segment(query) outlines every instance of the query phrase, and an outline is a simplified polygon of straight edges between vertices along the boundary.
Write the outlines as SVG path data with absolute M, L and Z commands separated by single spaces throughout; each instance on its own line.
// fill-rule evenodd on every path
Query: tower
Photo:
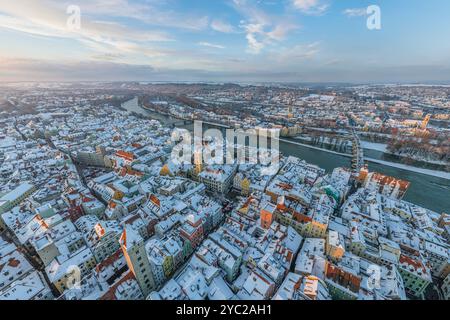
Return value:
M 288 118 L 293 118 L 293 111 L 292 98 L 289 103 L 288 110 Z
M 367 164 L 360 169 L 359 175 L 357 179 L 362 183 L 364 183 L 366 180 L 369 174 L 369 170 Z
M 422 130 L 426 130 L 429 122 L 431 118 L 431 115 L 429 114 L 428 113 L 422 122 L 420 127 Z
M 197 176 L 201 173 L 203 168 L 202 167 L 202 153 L 197 151 L 194 154 L 194 175 Z
M 275 213 L 276 207 L 274 204 L 267 202 L 262 207 L 260 211 L 260 217 L 261 227 L 264 229 L 270 229 L 270 227 L 274 219 L 274 215 Z
M 144 241 L 137 232 L 130 228 L 125 228 L 119 240 L 125 259 L 130 270 L 134 275 L 144 296 L 147 297 L 150 292 L 156 288 L 150 264 L 148 259 Z

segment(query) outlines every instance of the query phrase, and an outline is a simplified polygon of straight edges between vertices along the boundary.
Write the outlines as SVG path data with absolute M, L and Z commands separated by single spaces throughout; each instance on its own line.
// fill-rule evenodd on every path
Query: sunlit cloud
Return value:
M 143 2 L 124 0 L 79 0 L 75 2 L 82 10 L 86 14 L 100 17 L 105 16 L 115 18 L 119 17 L 137 20 L 147 25 L 151 26 L 166 27 L 193 30 L 203 30 L 208 28 L 209 20 L 208 16 L 191 13 L 181 12 L 173 11 L 175 10 L 160 8 L 164 1 L 147 0 Z M 74 2 L 71 0 L 63 0 L 57 2 L 59 7 L 66 7 Z
M 215 44 L 207 42 L 200 42 L 197 44 L 201 46 L 208 47 L 218 49 L 225 49 L 225 46 L 217 44 Z
M 211 28 L 216 31 L 224 33 L 231 33 L 235 32 L 235 28 L 230 24 L 220 20 L 213 20 L 211 23 Z
M 322 0 L 292 0 L 292 3 L 295 8 L 302 12 L 306 14 L 316 15 L 320 15 L 326 12 L 330 5 Z
M 262 52 L 265 47 L 275 42 L 283 40 L 288 34 L 291 31 L 299 28 L 298 25 L 288 20 L 273 16 L 270 15 L 246 0 L 235 0 L 233 1 L 235 9 L 246 19 L 241 21 L 240 27 L 246 31 L 246 38 L 248 45 L 247 52 L 251 54 L 258 54 Z

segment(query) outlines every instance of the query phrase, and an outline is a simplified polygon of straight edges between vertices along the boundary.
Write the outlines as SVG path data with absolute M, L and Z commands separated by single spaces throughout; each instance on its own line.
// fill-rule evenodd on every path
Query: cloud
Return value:
M 276 16 L 270 15 L 246 0 L 233 0 L 233 4 L 236 11 L 240 13 L 245 18 L 241 21 L 240 26 L 245 32 L 248 46 L 247 49 L 247 53 L 252 54 L 260 54 L 267 46 L 284 40 L 291 31 L 300 28 L 297 24 L 291 22 L 289 18 L 285 17 L 280 18 Z
M 292 0 L 292 3 L 294 7 L 303 13 L 311 15 L 319 15 L 324 14 L 329 7 L 329 4 L 324 2 L 321 0 Z
M 121 59 L 125 57 L 125 56 L 121 54 L 108 53 L 105 53 L 101 54 L 97 54 L 92 56 L 92 57 L 94 60 L 107 61 L 113 61 Z
M 252 33 L 247 33 L 246 38 L 248 42 L 248 47 L 247 52 L 253 54 L 259 54 L 264 47 L 264 43 L 257 40 L 254 34 Z
M 75 3 L 82 8 L 82 12 L 94 16 L 120 17 L 138 20 L 148 25 L 191 30 L 205 30 L 209 24 L 209 19 L 207 16 L 185 12 L 177 12 L 171 9 L 163 9 L 164 1 L 156 0 L 147 0 L 143 2 L 126 0 L 77 0 Z M 64 0 L 57 3 L 61 6 L 66 6 L 73 3 L 73 0 Z
M 349 17 L 355 17 L 366 16 L 367 14 L 367 9 L 365 8 L 348 8 L 350 9 L 345 9 L 343 12 L 343 14 Z
M 280 23 L 272 27 L 267 28 L 267 26 L 261 23 L 251 24 L 242 24 L 241 27 L 245 29 L 246 33 L 246 37 L 248 44 L 247 52 L 251 54 L 259 54 L 265 47 L 274 43 L 275 42 L 280 42 L 286 38 L 287 34 L 291 31 L 300 28 L 294 24 L 286 23 Z
M 213 20 L 211 23 L 211 28 L 216 31 L 224 33 L 231 33 L 235 32 L 235 28 L 230 24 L 222 21 L 220 20 Z
M 277 25 L 271 30 L 265 34 L 271 39 L 279 41 L 284 40 L 288 33 L 293 30 L 299 29 L 299 26 L 289 23 L 281 23 Z
M 212 48 L 221 49 L 225 49 L 225 47 L 221 45 L 217 44 L 215 44 L 207 42 L 199 42 L 198 45 Z
M 8 2 L 0 5 L 0 22 L 1 27 L 14 29 L 19 31 L 50 36 L 74 38 L 85 38 L 101 42 L 104 39 L 127 39 L 131 41 L 171 41 L 173 40 L 167 33 L 148 29 L 144 30 L 136 30 L 111 21 L 93 21 L 84 16 L 82 11 L 81 20 L 81 28 L 77 30 L 70 30 L 67 26 L 67 20 L 69 17 L 65 10 L 61 10 L 52 6 L 51 3 L 44 0 L 39 1 L 39 4 L 31 0 L 22 0 L 20 1 Z
M 302 44 L 293 46 L 293 47 L 280 50 L 274 55 L 275 59 L 283 63 L 294 64 L 308 60 L 314 58 L 319 53 L 319 49 L 320 43 L 318 42 L 308 44 L 304 45 Z
M 78 42 L 101 56 L 101 54 L 110 53 L 113 51 L 119 54 L 123 54 L 134 55 L 138 54 L 149 57 L 165 55 L 167 51 L 159 49 L 152 43 L 173 41 L 172 37 L 167 33 L 156 30 L 130 28 L 113 21 L 99 20 L 93 21 L 86 16 L 81 12 L 81 28 L 76 30 L 71 30 L 66 23 L 69 16 L 66 11 L 54 6 L 52 2 L 44 0 L 38 2 L 30 0 L 3 2 L 0 6 L 0 28 L 10 29 L 32 35 L 70 39 Z

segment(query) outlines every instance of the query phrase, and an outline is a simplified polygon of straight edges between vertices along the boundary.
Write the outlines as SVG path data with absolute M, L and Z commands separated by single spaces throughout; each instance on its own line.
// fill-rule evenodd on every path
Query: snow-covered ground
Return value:
M 407 155 L 398 154 L 391 152 L 387 149 L 387 144 L 380 143 L 376 143 L 365 141 L 361 141 L 361 144 L 364 149 L 366 149 L 378 151 L 388 154 L 396 155 L 397 156 L 404 157 Z M 444 161 L 440 161 L 427 159 L 414 158 L 414 160 L 426 162 L 432 164 L 443 165 L 447 165 L 448 163 Z
M 369 162 L 376 163 L 388 166 L 410 171 L 422 174 L 433 176 L 450 180 L 450 173 L 442 171 L 420 168 L 404 164 L 398 163 L 369 158 L 364 159 Z M 283 139 L 278 139 L 281 141 L 292 144 L 307 147 L 313 149 L 335 154 L 347 157 L 351 157 L 351 155 L 321 148 L 301 143 Z M 376 145 L 382 145 L 381 143 Z
M 365 141 L 361 141 L 361 146 L 366 149 L 374 150 L 386 153 L 387 151 L 387 145 L 382 143 L 377 143 Z
M 369 162 L 376 163 L 401 169 L 428 175 L 446 179 L 450 181 L 450 173 L 436 170 L 425 169 L 399 163 L 390 162 L 376 159 L 368 158 L 364 158 Z

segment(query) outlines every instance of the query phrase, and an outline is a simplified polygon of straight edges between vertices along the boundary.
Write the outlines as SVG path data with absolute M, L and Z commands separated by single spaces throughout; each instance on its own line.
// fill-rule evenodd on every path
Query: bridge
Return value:
M 365 163 L 364 162 L 364 154 L 359 137 L 356 132 L 354 128 L 352 128 L 352 138 L 353 136 L 352 145 L 352 155 L 351 166 L 352 172 L 355 177 L 359 175 L 360 170 L 364 167 Z
M 221 130 L 226 129 L 232 128 L 229 126 L 224 124 L 211 122 L 202 120 L 195 120 L 196 121 L 202 122 L 202 125 L 208 127 L 213 127 L 223 129 Z M 186 120 L 180 119 L 176 119 L 178 120 L 171 123 L 169 124 L 173 127 L 189 125 L 194 123 L 194 120 Z
M 182 126 L 189 125 L 193 123 L 193 120 L 189 120 L 177 119 L 178 120 L 171 123 L 169 124 L 174 128 L 180 126 Z

